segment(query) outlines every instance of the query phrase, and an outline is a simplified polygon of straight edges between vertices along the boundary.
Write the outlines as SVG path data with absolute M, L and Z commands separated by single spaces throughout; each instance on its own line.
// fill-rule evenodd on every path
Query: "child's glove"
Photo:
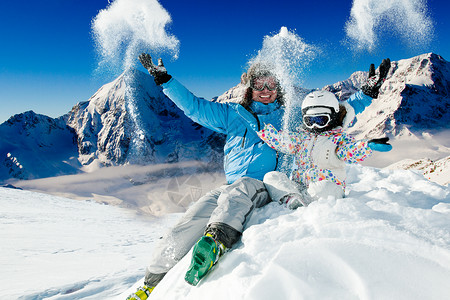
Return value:
M 288 208 L 292 210 L 295 210 L 300 207 L 304 206 L 299 195 L 288 195 L 285 200 L 285 202 Z
M 312 197 L 308 195 L 306 191 L 304 191 L 300 193 L 292 193 L 285 196 L 281 199 L 280 198 L 280 203 L 282 204 L 286 204 L 287 207 L 292 210 L 295 210 L 300 207 L 305 207 L 309 205 L 314 199 L 312 199 Z
M 383 137 L 385 138 L 373 139 L 372 139 L 368 141 L 368 145 L 373 151 L 386 152 L 390 151 L 392 149 L 392 145 L 391 145 L 388 143 L 389 139 L 388 137 Z
M 375 74 L 375 69 L 374 64 L 371 64 L 367 81 L 361 88 L 362 92 L 372 98 L 377 98 L 379 93 L 379 89 L 385 80 L 391 65 L 390 58 L 382 59 L 382 62 L 379 67 L 379 74 Z
M 153 64 L 152 59 L 150 55 L 146 53 L 143 53 L 139 55 L 139 59 L 141 63 L 148 71 L 154 78 L 155 84 L 160 85 L 169 81 L 172 77 L 172 76 L 168 74 L 166 69 L 161 58 L 158 61 L 158 65 L 156 66 Z

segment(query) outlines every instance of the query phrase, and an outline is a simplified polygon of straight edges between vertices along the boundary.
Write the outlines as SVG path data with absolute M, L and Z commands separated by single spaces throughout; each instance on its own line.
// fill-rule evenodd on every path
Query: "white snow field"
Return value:
M 0 188 L 0 234 L 1 238 L 0 251 L 0 299 L 87 299 L 92 298 L 105 299 L 124 290 L 143 276 L 144 267 L 152 250 L 155 240 L 159 238 L 166 227 L 172 225 L 178 216 L 173 214 L 160 218 L 153 218 L 141 216 L 130 210 L 89 201 L 82 201 L 19 190 Z
M 307 207 L 292 211 L 274 202 L 254 212 L 240 242 L 223 256 L 207 278 L 194 287 L 184 282 L 184 274 L 190 262 L 189 254 L 173 268 L 153 292 L 150 299 L 394 299 L 450 299 L 450 188 L 426 180 L 421 174 L 413 171 L 381 169 L 361 166 L 348 166 L 347 196 L 343 199 L 321 199 Z M 1 248 L 0 299 L 125 299 L 145 274 L 145 265 L 150 256 L 155 243 L 166 229 L 175 223 L 180 214 L 171 214 L 158 218 L 144 217 L 124 208 L 12 189 L 0 188 L 1 209 L 0 224 Z

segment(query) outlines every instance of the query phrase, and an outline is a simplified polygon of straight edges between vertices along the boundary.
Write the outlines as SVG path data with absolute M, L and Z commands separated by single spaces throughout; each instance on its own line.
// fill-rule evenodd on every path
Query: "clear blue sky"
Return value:
M 306 88 L 321 87 L 347 78 L 354 71 L 367 69 L 371 62 L 379 64 L 384 57 L 398 60 L 433 51 L 450 61 L 450 5 L 447 0 L 426 0 L 430 19 L 434 22 L 435 35 L 429 44 L 412 47 L 405 44 L 392 32 L 381 33 L 382 39 L 374 52 L 353 53 L 340 42 L 346 37 L 345 24 L 349 18 L 352 1 L 323 0 L 319 1 L 288 1 L 246 0 L 212 1 L 160 0 L 161 5 L 170 13 L 173 21 L 168 31 L 180 40 L 180 55 L 178 60 L 165 62 L 168 71 L 197 95 L 207 98 L 219 95 L 239 82 L 240 76 L 247 61 L 261 47 L 264 36 L 278 32 L 283 25 L 294 31 L 307 43 L 320 47 L 322 52 L 303 81 Z M 78 102 L 87 100 L 104 84 L 114 79 L 94 75 L 98 60 L 91 32 L 91 22 L 98 12 L 108 6 L 108 0 L 41 0 L 37 1 L 2 1 L 0 5 L 0 124 L 15 114 L 30 110 L 56 118 L 66 113 Z

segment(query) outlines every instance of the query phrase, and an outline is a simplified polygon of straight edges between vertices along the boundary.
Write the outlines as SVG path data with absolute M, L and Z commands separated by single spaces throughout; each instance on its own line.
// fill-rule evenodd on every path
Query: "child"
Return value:
M 330 91 L 314 91 L 306 96 L 302 104 L 302 119 L 304 128 L 296 132 L 286 132 L 278 131 L 270 124 L 266 124 L 263 130 L 258 132 L 259 137 L 271 147 L 276 150 L 285 153 L 295 155 L 295 167 L 291 174 L 291 181 L 282 173 L 276 171 L 267 173 L 264 178 L 264 182 L 273 201 L 287 204 L 288 208 L 295 209 L 300 206 L 306 206 L 316 198 L 332 196 L 339 198 L 344 197 L 345 183 L 345 163 L 356 163 L 362 161 L 371 155 L 373 150 L 378 151 L 390 151 L 392 146 L 387 144 L 388 138 L 357 141 L 343 131 L 342 124 L 346 114 L 346 109 Z

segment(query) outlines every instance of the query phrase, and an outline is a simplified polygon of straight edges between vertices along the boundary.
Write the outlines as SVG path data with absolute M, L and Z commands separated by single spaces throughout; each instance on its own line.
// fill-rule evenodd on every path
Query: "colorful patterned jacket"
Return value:
M 291 174 L 291 179 L 307 186 L 312 182 L 324 180 L 330 180 L 345 188 L 345 163 L 357 163 L 363 161 L 372 154 L 372 150 L 368 146 L 368 140 L 362 140 L 358 141 L 344 132 L 341 127 L 318 134 L 302 130 L 298 132 L 286 132 L 278 131 L 270 124 L 266 124 L 263 130 L 257 132 L 259 137 L 271 147 L 276 150 L 285 153 L 295 155 L 296 166 Z M 328 143 L 331 139 L 332 143 Z

